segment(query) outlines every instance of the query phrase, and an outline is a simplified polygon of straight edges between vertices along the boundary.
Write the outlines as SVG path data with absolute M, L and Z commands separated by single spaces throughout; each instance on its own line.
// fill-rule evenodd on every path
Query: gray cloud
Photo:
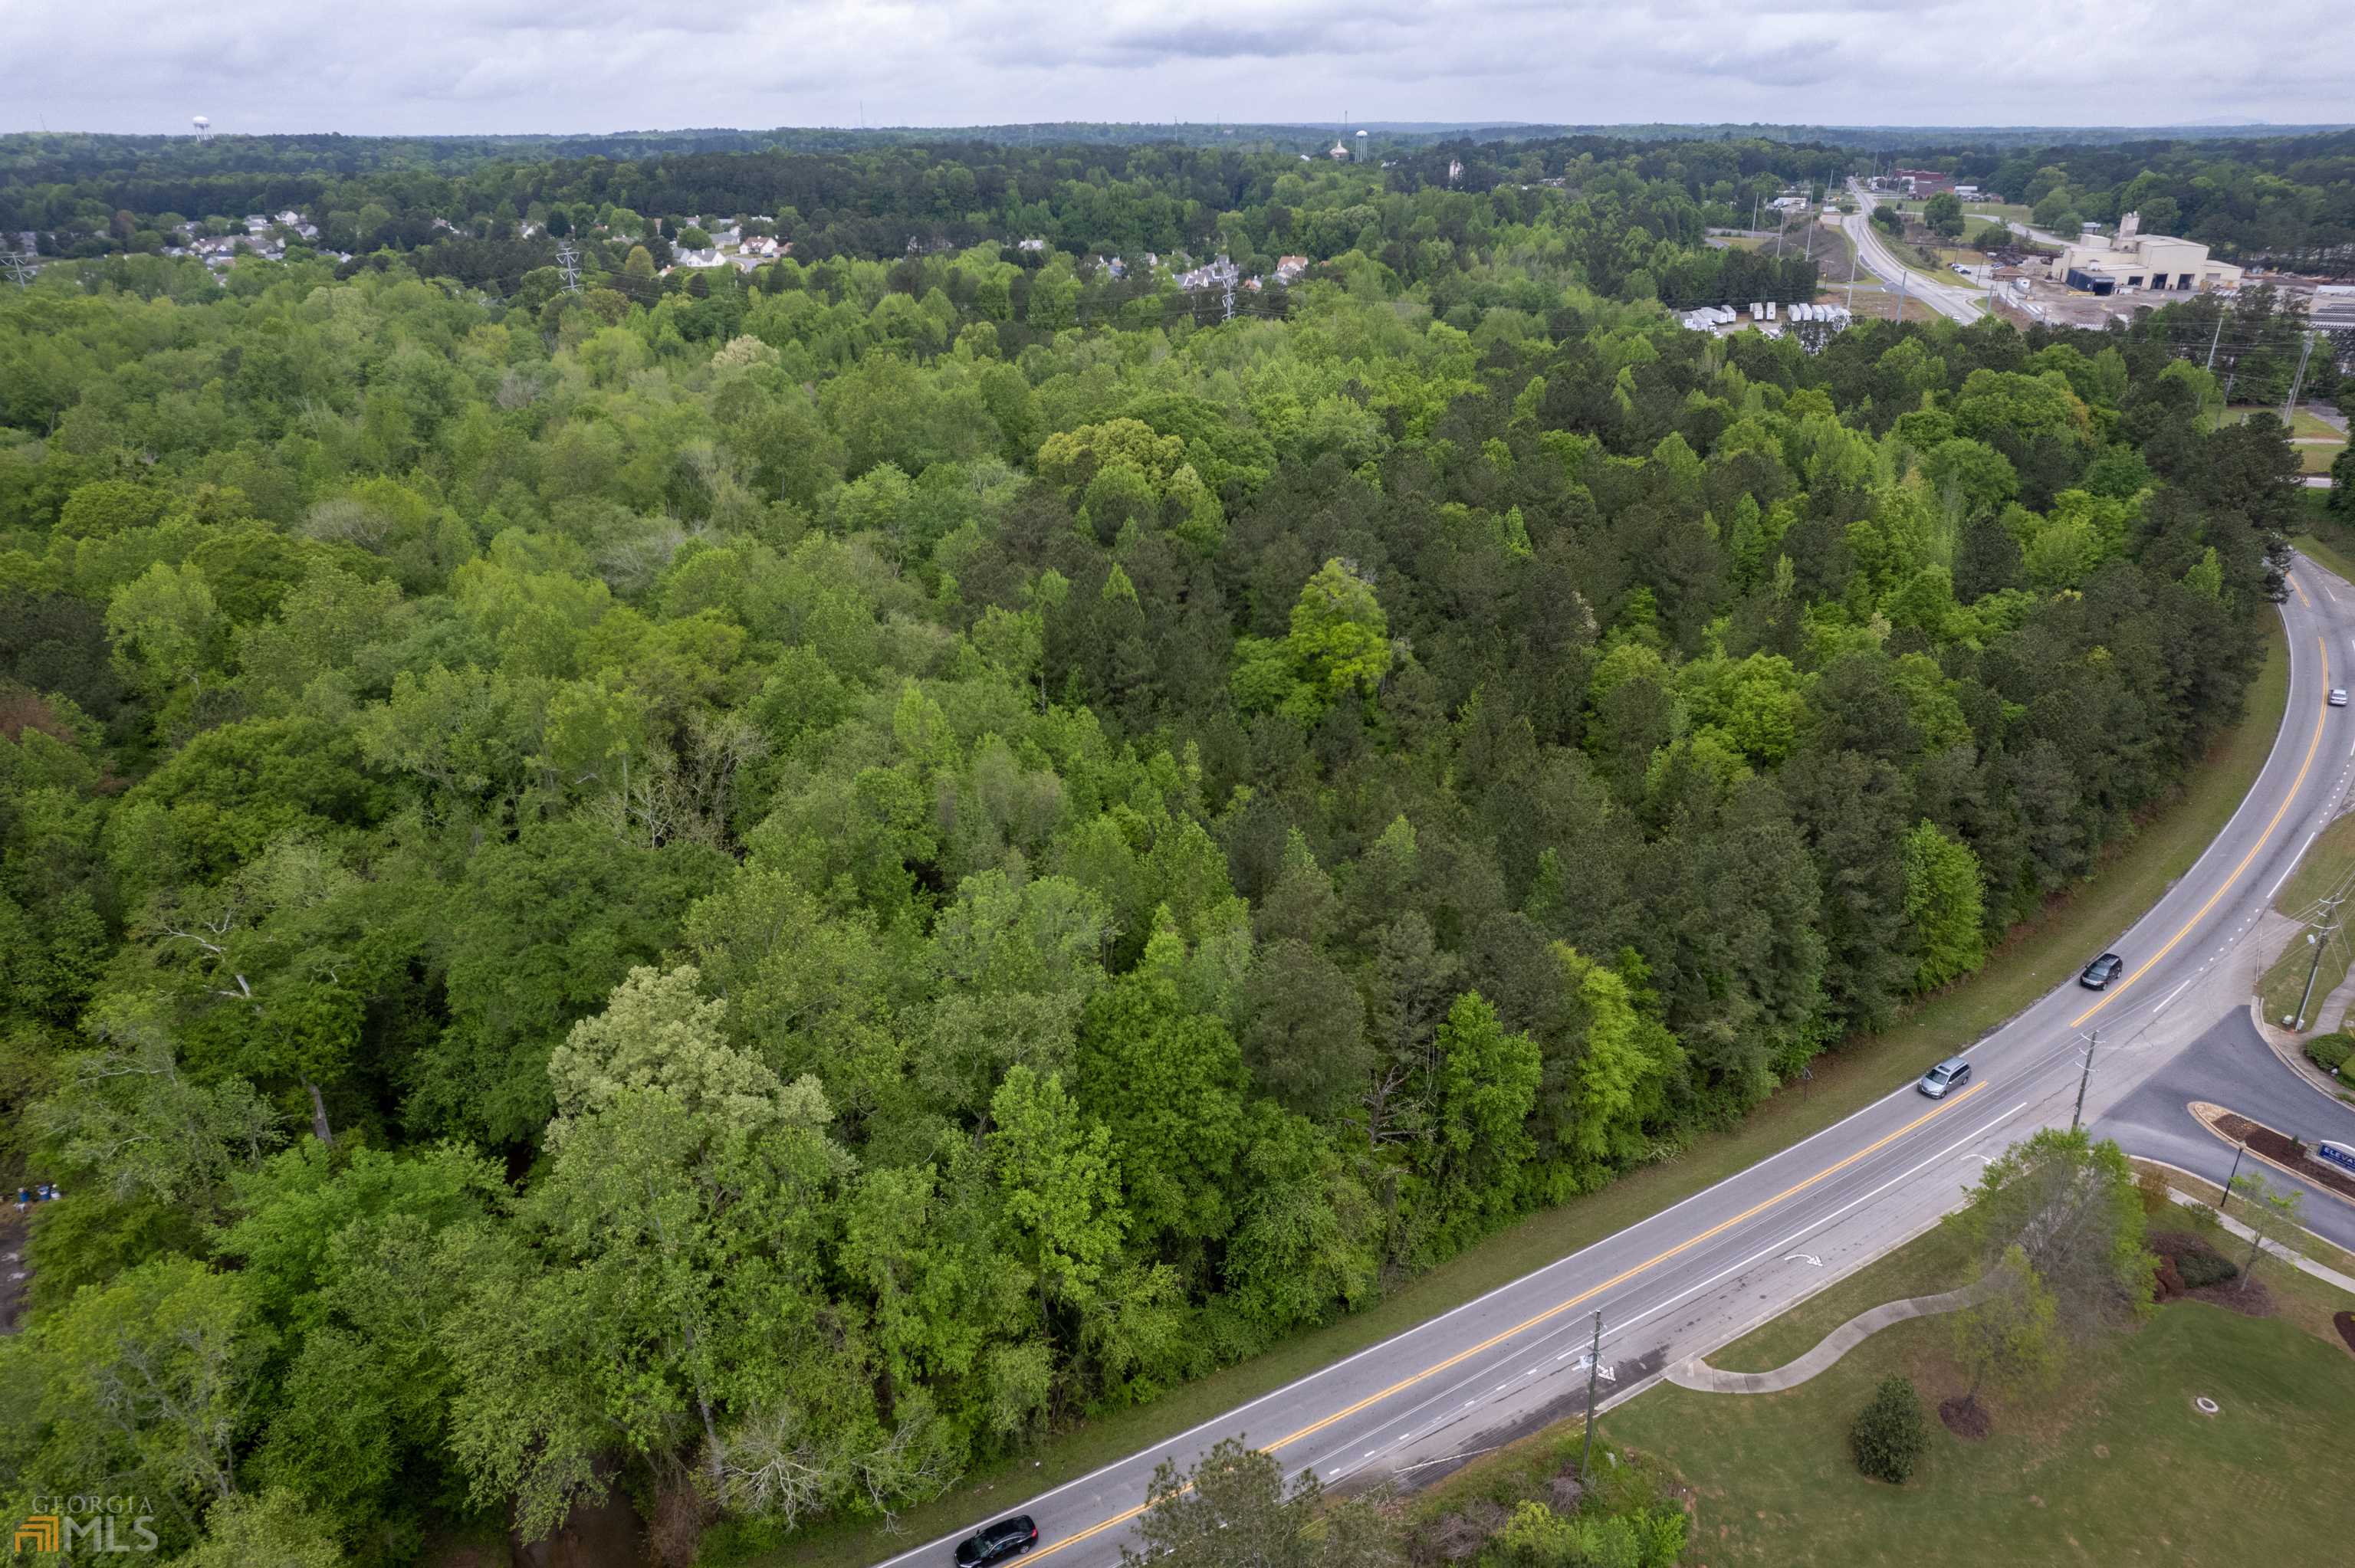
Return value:
M 1635 5 L 1565 0 L 405 0 L 400 7 L 321 7 L 291 0 L 226 0 L 207 10 L 175 0 L 90 0 L 77 6 L 34 2 L 10 16 L 0 127 L 175 132 L 202 111 L 223 132 L 573 132 L 688 125 L 951 124 L 1080 119 L 1334 122 L 1346 111 L 1361 119 L 1603 122 L 1657 120 L 1868 123 L 2155 123 L 2243 114 L 2286 123 L 2347 117 L 2355 45 L 2334 0 L 2058 0 L 2019 8 L 1955 0 L 1662 0 Z

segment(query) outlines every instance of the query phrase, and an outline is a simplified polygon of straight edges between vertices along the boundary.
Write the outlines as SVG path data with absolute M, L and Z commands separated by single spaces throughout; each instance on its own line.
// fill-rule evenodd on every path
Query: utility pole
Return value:
M 2072 1133 L 2078 1131 L 2081 1126 L 2083 1107 L 2095 1049 L 2098 1044 L 2098 1029 L 2090 1034 L 2072 1121 Z
M 1602 1314 L 1599 1308 L 1593 1312 L 1593 1337 L 1590 1358 L 1590 1372 L 1584 1443 L 1582 1447 L 1580 1476 L 1582 1486 L 1589 1480 L 1591 1454 L 1594 1425 L 1596 1387 L 1599 1372 L 1599 1351 Z
M 2323 954 L 2338 928 L 2334 919 L 2336 912 L 2345 895 L 2322 900 L 2325 911 L 2324 923 L 2307 936 L 2314 948 L 2314 957 L 2309 971 L 2309 976 L 2295 1017 L 2294 1028 L 2303 1030 L 2306 1022 L 2307 1012 Z
M 2313 344 L 2314 333 L 2310 330 L 2304 334 L 2300 358 L 2288 398 L 2284 407 L 2283 421 L 2286 426 L 2292 425 L 2294 418 L 2294 411 Z
M 2221 333 L 2227 313 L 2220 303 L 2215 331 L 2211 337 L 2211 343 L 2204 368 L 2211 375 L 2218 348 L 2221 342 Z
M 1860 236 L 1850 236 L 1851 263 L 1850 277 L 1848 283 L 1845 311 L 1852 321 L 1853 312 L 1853 298 L 1859 258 L 1862 241 Z
M 1910 282 L 1910 270 L 1901 260 L 1897 262 L 1901 276 L 1901 285 L 1900 297 L 1895 319 L 1902 324 L 1904 318 L 1907 292 Z

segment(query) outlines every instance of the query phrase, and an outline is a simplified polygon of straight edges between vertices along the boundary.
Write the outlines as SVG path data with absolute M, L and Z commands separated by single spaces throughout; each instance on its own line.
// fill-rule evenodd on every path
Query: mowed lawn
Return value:
M 2355 1426 L 2355 1355 L 2284 1320 L 2252 1319 L 2201 1302 L 2164 1306 L 2144 1328 L 2070 1366 L 2061 1393 L 2030 1408 L 1997 1402 L 1995 1432 L 1977 1444 L 1955 1438 L 1935 1419 L 1935 1402 L 1961 1386 L 1945 1357 L 1949 1319 L 1913 1319 L 1879 1333 L 1817 1379 L 1785 1393 L 1746 1396 L 1698 1393 L 1662 1383 L 1603 1420 L 1611 1441 L 1660 1457 L 1678 1470 L 1698 1497 L 1691 1563 L 1984 1567 L 1987 1564 L 2293 1565 L 2347 1561 L 2355 1507 L 2345 1446 Z M 1931 1421 L 1929 1450 L 1914 1478 L 1902 1489 L 1866 1480 L 1848 1456 L 1847 1430 L 1879 1378 L 1894 1370 L 1914 1375 Z M 2222 1407 L 2211 1417 L 2193 1404 L 2203 1394 Z

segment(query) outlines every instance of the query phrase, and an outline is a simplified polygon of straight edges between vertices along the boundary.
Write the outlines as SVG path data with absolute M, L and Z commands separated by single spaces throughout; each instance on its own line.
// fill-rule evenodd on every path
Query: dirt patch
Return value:
M 1418 1563 L 1465 1563 L 1478 1556 L 1493 1534 L 1501 1530 L 1510 1515 L 1500 1504 L 1487 1499 L 1478 1499 L 1428 1524 L 1419 1531 L 1413 1542 L 1412 1557 Z
M 1957 1437 L 1975 1442 L 1985 1439 L 1992 1431 L 1992 1422 L 1985 1407 L 1972 1394 L 1943 1400 L 1937 1408 L 1941 1422 Z
M 2355 1352 L 2355 1312 L 2340 1311 L 2333 1316 L 2332 1324 L 2351 1352 Z

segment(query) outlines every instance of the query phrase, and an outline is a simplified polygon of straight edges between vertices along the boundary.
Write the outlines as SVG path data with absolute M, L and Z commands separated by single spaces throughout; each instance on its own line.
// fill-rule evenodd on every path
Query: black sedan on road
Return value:
M 2124 970 L 2123 958 L 2115 953 L 2105 953 L 2086 966 L 2080 975 L 2080 984 L 2090 989 L 2104 990 Z
M 1009 1562 L 1029 1552 L 1036 1543 L 1039 1533 L 1029 1516 L 1016 1516 L 985 1527 L 955 1547 L 956 1568 L 976 1568 Z

